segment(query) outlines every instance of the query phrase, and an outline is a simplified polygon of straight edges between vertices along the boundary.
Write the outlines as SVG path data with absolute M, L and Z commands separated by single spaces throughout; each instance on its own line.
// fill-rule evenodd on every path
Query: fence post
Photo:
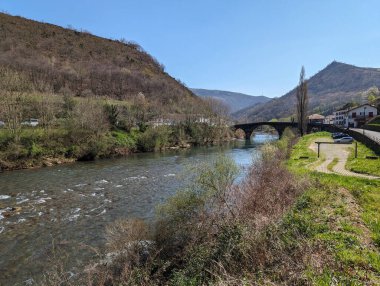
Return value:
M 355 157 L 356 159 L 358 154 L 357 145 L 357 141 L 355 141 Z
M 320 156 L 320 143 L 316 143 L 318 144 L 318 159 Z

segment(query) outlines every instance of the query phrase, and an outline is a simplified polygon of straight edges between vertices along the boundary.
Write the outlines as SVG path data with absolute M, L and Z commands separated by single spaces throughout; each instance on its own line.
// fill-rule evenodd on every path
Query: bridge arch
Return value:
M 263 133 L 270 133 L 274 135 L 278 135 L 280 137 L 281 135 L 277 129 L 272 126 L 268 125 L 261 125 L 254 127 L 250 132 L 250 134 L 247 134 L 245 135 L 246 139 L 252 138 L 258 134 Z
M 246 139 L 250 139 L 251 136 L 255 129 L 256 129 L 261 126 L 270 126 L 274 128 L 277 132 L 280 138 L 282 137 L 284 130 L 288 127 L 297 127 L 297 123 L 293 122 L 257 122 L 253 123 L 249 123 L 233 125 L 235 129 L 242 129 L 245 133 L 245 135 Z

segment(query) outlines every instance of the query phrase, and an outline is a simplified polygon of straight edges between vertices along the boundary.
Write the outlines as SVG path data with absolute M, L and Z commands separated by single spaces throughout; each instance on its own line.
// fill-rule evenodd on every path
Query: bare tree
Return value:
M 24 77 L 23 77 L 18 73 L 10 70 L 6 68 L 0 68 L 0 116 L 3 117 L 6 122 L 6 126 L 10 132 L 14 137 L 15 141 L 18 141 L 21 131 L 21 122 L 23 118 L 24 108 L 23 109 L 24 97 L 24 91 L 26 88 L 27 83 Z
M 305 135 L 307 131 L 307 120 L 308 98 L 308 93 L 307 82 L 305 79 L 305 70 L 303 66 L 302 66 L 299 83 L 296 93 L 297 103 L 297 110 L 298 128 L 300 132 L 301 136 Z

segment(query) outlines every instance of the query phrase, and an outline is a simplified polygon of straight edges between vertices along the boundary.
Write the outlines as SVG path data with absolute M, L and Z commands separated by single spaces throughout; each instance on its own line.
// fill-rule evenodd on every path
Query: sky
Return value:
M 334 60 L 363 67 L 380 67 L 380 1 L 376 0 L 261 0 L 93 0 L 66 0 L 62 1 L 42 0 L 0 0 L 0 11 L 66 27 L 70 26 L 89 31 L 93 34 L 108 38 L 130 40 L 139 44 L 165 66 L 169 74 L 185 83 L 188 87 L 227 90 L 271 97 L 281 96 L 297 85 L 302 65 L 305 66 L 306 76 L 309 77 L 321 70 Z

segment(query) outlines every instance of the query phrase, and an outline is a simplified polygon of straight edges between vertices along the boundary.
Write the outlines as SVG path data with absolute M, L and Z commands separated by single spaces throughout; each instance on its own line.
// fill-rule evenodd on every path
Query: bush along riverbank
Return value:
M 193 95 L 188 91 L 188 96 L 178 97 L 178 91 L 170 90 L 177 96 L 162 97 L 158 94 L 146 95 L 142 92 L 137 92 L 119 100 L 105 96 L 97 97 L 90 93 L 78 94 L 64 86 L 57 91 L 47 84 L 39 85 L 44 91 L 36 89 L 28 75 L 3 66 L 0 70 L 0 170 L 7 170 L 42 166 L 80 160 L 90 160 L 128 154 L 132 152 L 144 152 L 161 150 L 171 147 L 187 147 L 191 145 L 213 143 L 231 139 L 233 134 L 228 125 L 228 113 L 222 103 L 209 99 L 203 100 Z
M 16 139 L 13 133 L 5 129 L 0 129 L 0 171 L 47 166 L 77 161 L 86 161 L 101 158 L 108 158 L 127 155 L 136 152 L 146 152 L 159 151 L 167 149 L 186 148 L 196 145 L 212 144 L 233 139 L 233 133 L 227 126 L 212 126 L 200 123 L 189 122 L 172 126 L 143 126 L 132 128 L 128 131 L 121 129 L 103 130 L 97 133 L 90 129 L 76 128 L 51 128 L 47 129 L 38 127 L 21 129 Z
M 70 278 L 56 266 L 46 274 L 42 285 L 379 285 L 380 263 L 380 229 L 379 224 L 380 182 L 334 175 L 310 172 L 306 167 L 310 160 L 318 159 L 310 154 L 309 160 L 299 160 L 299 153 L 309 152 L 306 142 L 317 135 L 306 136 L 293 146 L 294 136 L 288 131 L 278 143 L 263 146 L 260 160 L 255 160 L 244 179 L 237 181 L 238 169 L 229 158 L 221 157 L 210 165 L 194 168 L 197 174 L 193 183 L 185 189 L 179 192 L 158 208 L 156 222 L 151 226 L 138 219 L 118 220 L 106 229 L 107 250 L 103 260 L 94 262 L 77 275 Z

